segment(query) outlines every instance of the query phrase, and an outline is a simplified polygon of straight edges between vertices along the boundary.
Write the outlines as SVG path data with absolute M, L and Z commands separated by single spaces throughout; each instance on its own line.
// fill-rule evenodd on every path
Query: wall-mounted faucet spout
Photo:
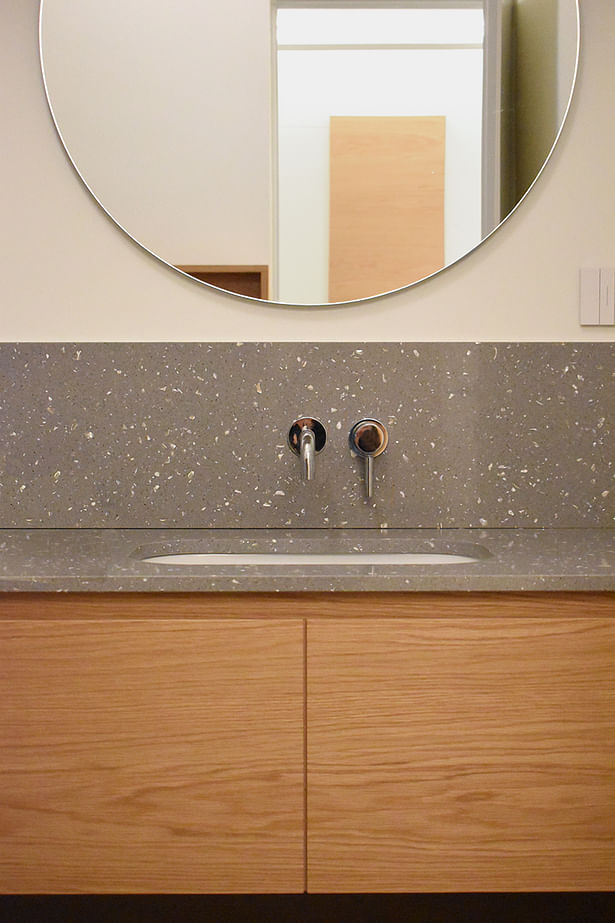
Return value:
M 301 458 L 303 480 L 310 481 L 314 479 L 315 465 L 315 455 L 323 450 L 326 440 L 326 432 L 321 423 L 313 418 L 301 418 L 294 422 L 289 432 L 288 439 L 291 450 Z
M 315 442 L 315 436 L 313 431 L 307 427 L 303 427 L 300 437 L 300 456 L 302 460 L 303 476 L 304 480 L 313 480 L 314 476 Z

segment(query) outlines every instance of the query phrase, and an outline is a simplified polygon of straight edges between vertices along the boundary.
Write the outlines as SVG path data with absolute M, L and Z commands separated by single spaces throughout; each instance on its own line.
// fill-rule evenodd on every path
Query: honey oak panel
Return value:
M 615 616 L 615 593 L 550 592 L 518 593 L 473 592 L 443 593 L 355 592 L 286 594 L 281 593 L 18 593 L 0 593 L 0 621 L 7 618 L 40 619 L 125 619 L 129 612 L 131 620 L 158 618 L 230 618 L 286 618 L 355 617 L 362 612 L 366 618 L 478 617 L 491 620 L 500 616 L 555 618 L 567 615 L 582 618 Z
M 2 783 L 0 789 L 0 891 L 47 893 L 68 892 L 287 892 L 304 890 L 303 622 L 299 621 L 123 620 L 3 620 L 0 624 L 0 726 Z
M 481 618 L 308 620 L 308 889 L 315 892 L 615 890 L 615 621 L 603 618 L 500 618 L 486 622 Z

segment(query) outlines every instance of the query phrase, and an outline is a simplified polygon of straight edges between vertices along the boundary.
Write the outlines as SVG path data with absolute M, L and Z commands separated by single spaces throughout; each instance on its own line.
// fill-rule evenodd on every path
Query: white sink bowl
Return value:
M 142 562 L 160 565 L 206 566 L 211 565 L 246 566 L 301 566 L 306 567 L 328 565 L 358 566 L 363 565 L 436 565 L 477 563 L 478 558 L 452 553 L 438 552 L 390 553 L 377 553 L 355 552 L 326 554 L 294 553 L 195 553 L 161 554 L 142 558 Z

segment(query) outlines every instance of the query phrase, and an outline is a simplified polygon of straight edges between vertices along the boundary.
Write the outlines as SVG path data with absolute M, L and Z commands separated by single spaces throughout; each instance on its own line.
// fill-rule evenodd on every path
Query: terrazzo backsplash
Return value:
M 59 344 L 0 344 L 0 528 L 289 528 L 418 528 L 614 527 L 615 521 L 615 435 L 612 424 L 615 401 L 615 343 L 439 343 Z M 375 497 L 365 499 L 363 462 L 349 454 L 348 435 L 353 423 L 374 416 L 388 426 L 389 446 L 375 464 Z M 327 428 L 327 446 L 316 458 L 316 480 L 303 483 L 299 460 L 287 447 L 287 433 L 294 419 L 315 416 Z

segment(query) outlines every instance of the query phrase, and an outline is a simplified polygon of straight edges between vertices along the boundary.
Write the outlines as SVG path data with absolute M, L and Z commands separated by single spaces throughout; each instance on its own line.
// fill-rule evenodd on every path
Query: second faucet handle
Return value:
M 363 419 L 352 427 L 349 438 L 351 450 L 356 454 L 365 459 L 366 475 L 366 496 L 371 499 L 373 493 L 373 460 L 384 452 L 388 444 L 388 432 L 383 423 L 373 419 Z

